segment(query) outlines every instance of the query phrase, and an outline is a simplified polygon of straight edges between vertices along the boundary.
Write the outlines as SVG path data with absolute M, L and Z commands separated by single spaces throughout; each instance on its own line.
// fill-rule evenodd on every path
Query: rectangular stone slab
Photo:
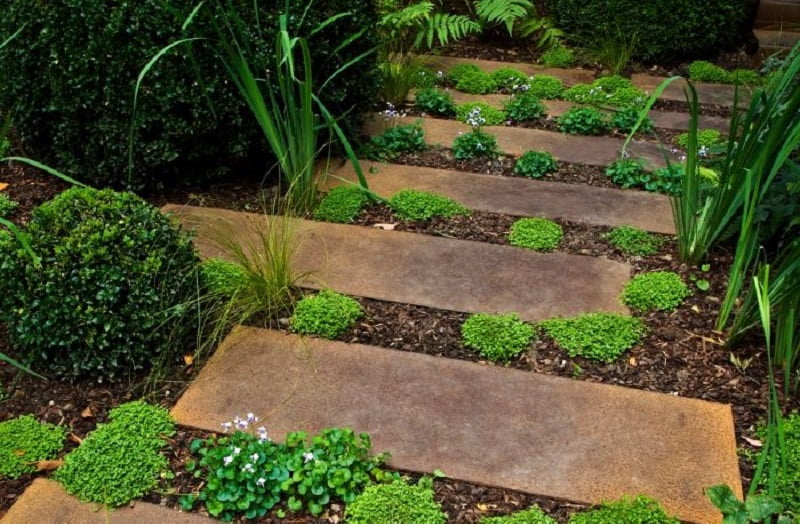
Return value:
M 699 103 L 706 104 L 733 107 L 735 87 L 731 85 L 692 82 L 696 87 Z M 658 76 L 643 74 L 632 74 L 631 79 L 635 86 L 651 94 L 666 78 Z M 685 90 L 686 80 L 681 79 L 673 82 L 663 91 L 659 99 L 686 102 Z M 747 87 L 740 87 L 738 104 L 741 108 L 750 102 L 751 89 Z
M 593 71 L 589 70 L 569 68 L 550 68 L 533 64 L 506 62 L 446 56 L 434 56 L 428 55 L 424 57 L 427 67 L 432 70 L 440 70 L 445 72 L 458 65 L 465 64 L 477 65 L 483 71 L 488 73 L 505 68 L 514 68 L 529 76 L 540 74 L 552 76 L 561 79 L 565 86 L 570 86 L 582 83 L 590 83 L 594 81 L 595 75 Z
M 742 495 L 732 415 L 728 405 L 544 375 L 501 367 L 360 345 L 314 339 L 244 327 L 230 336 L 171 411 L 178 423 L 218 432 L 222 422 L 251 411 L 259 415 L 273 439 L 283 440 L 286 433 L 299 430 L 316 432 L 328 427 L 348 427 L 371 434 L 374 452 L 391 451 L 393 467 L 429 473 L 438 468 L 452 478 L 586 503 L 596 503 L 628 494 L 647 494 L 661 501 L 670 512 L 685 520 L 717 524 L 721 517 L 703 495 L 703 488 L 725 482 Z
M 594 311 L 628 312 L 618 298 L 631 273 L 630 265 L 601 258 L 554 253 L 542 254 L 519 248 L 416 234 L 302 220 L 296 220 L 296 227 L 300 246 L 295 258 L 295 269 L 299 274 L 312 272 L 299 283 L 308 288 L 330 288 L 345 294 L 464 312 L 517 313 L 524 319 L 533 321 Z M 214 242 L 222 235 L 234 235 L 246 245 L 253 245 L 258 227 L 271 217 L 210 208 L 167 206 L 162 210 L 175 213 L 184 226 L 199 232 L 195 242 L 203 256 L 225 256 Z
M 600 188 L 583 185 L 552 182 L 522 178 L 470 173 L 450 170 L 370 162 L 362 162 L 362 167 L 368 179 L 370 189 L 387 198 L 404 189 L 415 189 L 443 194 L 462 203 L 470 209 L 521 216 L 542 216 L 553 219 L 558 218 L 574 222 L 607 226 L 627 225 L 658 233 L 675 234 L 675 229 L 670 202 L 666 196 L 640 191 Z M 351 163 L 346 162 L 330 168 L 333 175 L 326 180 L 328 188 L 344 183 L 340 179 L 357 182 L 357 177 Z
M 530 150 L 549 152 L 558 159 L 566 162 L 598 166 L 606 166 L 620 157 L 624 139 L 607 136 L 593 136 L 571 135 L 547 130 L 500 126 L 485 126 L 482 130 L 495 136 L 499 148 L 503 153 L 518 156 Z M 458 135 L 471 131 L 470 126 L 455 120 L 428 118 L 401 117 L 387 120 L 381 114 L 368 116 L 362 129 L 364 133 L 371 136 L 379 134 L 394 125 L 406 125 L 420 122 L 425 132 L 426 143 L 450 148 Z M 664 153 L 659 144 L 652 142 L 631 141 L 627 149 L 631 156 L 644 158 L 652 168 L 665 166 Z M 679 161 L 677 154 L 666 152 L 673 162 Z
M 106 510 L 101 505 L 82 502 L 65 492 L 57 482 L 39 478 L 30 485 L 0 521 L 9 524 L 140 524 L 148 523 L 156 524 L 211 524 L 219 521 L 197 514 L 185 513 L 162 506 L 138 501 L 131 507 Z

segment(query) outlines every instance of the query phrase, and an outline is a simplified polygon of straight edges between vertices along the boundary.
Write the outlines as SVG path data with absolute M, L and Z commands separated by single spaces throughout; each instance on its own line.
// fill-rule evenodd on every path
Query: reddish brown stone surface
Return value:
M 579 69 L 549 68 L 538 65 L 474 59 L 446 56 L 426 56 L 427 66 L 433 70 L 447 71 L 453 67 L 462 64 L 472 64 L 476 65 L 486 72 L 492 72 L 499 69 L 506 68 L 515 68 L 528 75 L 543 74 L 553 76 L 561 79 L 566 86 L 570 86 L 581 83 L 590 83 L 595 79 L 594 71 Z
M 344 426 L 371 434 L 374 451 L 391 451 L 393 467 L 429 473 L 438 468 L 453 478 L 592 504 L 626 494 L 644 493 L 661 501 L 668 511 L 687 521 L 719 523 L 719 514 L 703 495 L 703 488 L 725 482 L 742 495 L 731 407 L 704 401 L 549 376 L 414 353 L 300 337 L 244 327 L 230 336 L 171 412 L 180 424 L 218 431 L 221 423 L 248 412 L 259 414 L 274 439 L 282 439 L 288 432 L 300 430 L 315 432 L 327 427 Z
M 730 107 L 733 107 L 735 87 L 731 85 L 700 83 L 695 83 L 700 103 Z M 635 86 L 648 92 L 652 92 L 667 78 L 643 74 L 633 74 L 631 78 Z M 686 101 L 684 90 L 686 83 L 683 79 L 672 82 L 665 90 L 659 98 L 666 100 Z M 749 102 L 750 89 L 742 87 L 739 94 L 739 107 Z

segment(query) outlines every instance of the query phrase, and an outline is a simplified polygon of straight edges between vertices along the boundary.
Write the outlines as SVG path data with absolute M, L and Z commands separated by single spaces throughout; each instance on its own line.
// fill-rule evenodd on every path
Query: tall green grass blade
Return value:
M 0 225 L 8 228 L 22 247 L 25 252 L 30 256 L 33 261 L 35 266 L 38 267 L 41 265 L 41 259 L 33 250 L 26 233 L 17 228 L 15 224 L 4 218 L 0 218 Z
M 0 161 L 13 161 L 18 162 L 32 166 L 73 185 L 81 187 L 87 187 L 86 185 L 64 174 L 57 170 L 37 161 L 23 157 L 5 157 L 7 158 L 0 159 Z

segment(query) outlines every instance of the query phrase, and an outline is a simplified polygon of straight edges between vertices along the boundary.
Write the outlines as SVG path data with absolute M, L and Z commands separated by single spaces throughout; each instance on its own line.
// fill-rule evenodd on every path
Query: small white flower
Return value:
M 242 468 L 242 470 L 243 472 L 252 473 L 255 471 L 252 464 L 248 463 Z
M 303 454 L 304 463 L 307 463 L 315 459 L 315 458 L 314 454 L 310 452 L 307 452 Z
M 263 426 L 262 426 L 257 429 L 257 435 L 259 438 L 259 442 L 262 443 L 266 442 L 270 440 L 267 433 L 267 429 Z
M 238 456 L 241 452 L 241 448 L 237 447 L 234 447 L 233 450 L 233 454 L 234 456 Z
M 266 479 L 262 477 L 258 479 L 257 478 L 256 484 L 257 486 L 262 487 L 265 485 L 266 481 Z
M 439 78 L 443 78 L 444 76 L 444 75 L 443 71 L 439 70 L 438 72 L 437 70 L 437 77 Z
M 232 428 L 233 424 L 230 422 L 225 422 L 221 424 L 221 425 L 225 434 L 226 433 Z
M 255 463 L 256 462 L 259 460 L 260 456 L 258 453 L 255 453 L 250 456 L 251 461 Z
M 249 423 L 245 420 L 237 416 L 237 417 L 234 418 L 234 424 L 237 429 L 243 431 L 247 430 Z
M 259 420 L 257 416 L 256 416 L 251 412 L 249 412 L 246 418 L 247 422 L 251 424 L 256 422 Z
M 223 459 L 223 464 L 226 466 L 230 465 L 233 462 L 234 458 L 235 457 L 228 455 L 230 456 L 225 456 Z

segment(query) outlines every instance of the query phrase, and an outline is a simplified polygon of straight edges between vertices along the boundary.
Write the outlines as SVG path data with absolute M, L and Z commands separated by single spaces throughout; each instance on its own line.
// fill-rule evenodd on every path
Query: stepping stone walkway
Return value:
M 415 189 L 443 194 L 458 201 L 473 210 L 502 213 L 518 216 L 539 216 L 595 225 L 612 226 L 629 225 L 652 232 L 674 234 L 675 228 L 669 199 L 662 195 L 638 191 L 602 188 L 512 177 L 470 173 L 450 170 L 368 162 L 363 162 L 362 167 L 368 179 L 370 189 L 387 198 L 404 189 Z M 357 182 L 357 177 L 351 163 L 346 162 L 331 171 L 333 176 L 327 179 L 327 188 L 344 183 L 340 179 Z
M 63 524 L 68 523 L 91 524 L 141 524 L 145 523 L 172 524 L 210 524 L 218 521 L 196 514 L 184 513 L 162 506 L 138 501 L 131 507 L 124 507 L 107 511 L 97 504 L 83 503 L 63 490 L 59 484 L 39 477 L 30 485 L 0 521 L 9 524 Z
M 630 278 L 631 266 L 606 259 L 557 253 L 542 254 L 519 248 L 394 231 L 386 231 L 357 226 L 324 223 L 296 219 L 296 225 L 300 246 L 295 258 L 295 270 L 299 273 L 313 273 L 301 281 L 302 286 L 316 289 L 328 287 L 345 294 L 464 312 L 517 313 L 525 320 L 536 321 L 558 316 L 570 316 L 591 311 L 628 312 L 618 299 L 624 285 Z M 197 230 L 196 244 L 204 257 L 224 256 L 212 241 L 225 235 L 233 235 L 245 245 L 257 245 L 256 229 L 267 220 L 266 216 L 210 208 L 167 206 L 162 210 L 175 213 L 186 228 Z
M 484 126 L 483 130 L 495 136 L 500 150 L 507 154 L 519 156 L 530 150 L 547 151 L 561 161 L 604 167 L 619 158 L 625 139 L 603 136 L 590 136 L 570 135 L 558 132 L 517 127 L 493 126 Z M 421 121 L 427 144 L 451 147 L 458 134 L 472 131 L 469 125 L 454 120 L 406 117 L 387 119 L 381 114 L 376 114 L 365 122 L 362 131 L 368 135 L 377 135 L 393 125 L 406 125 Z M 644 142 L 632 141 L 628 147 L 629 154 L 646 160 L 652 169 L 665 166 L 664 154 L 669 155 L 673 162 L 678 162 L 678 157 L 675 153 L 664 152 L 659 144 L 652 142 Z
M 212 431 L 237 414 L 253 412 L 262 418 L 272 438 L 281 440 L 290 431 L 318 432 L 324 428 L 344 426 L 371 434 L 374 452 L 390 451 L 392 467 L 428 473 L 438 468 L 452 478 L 586 503 L 596 503 L 628 494 L 644 493 L 661 501 L 668 511 L 687 521 L 719 523 L 719 514 L 705 498 L 702 488 L 726 482 L 741 497 L 741 488 L 732 413 L 728 405 L 544 375 L 500 367 L 362 345 L 303 338 L 267 330 L 240 328 L 226 340 L 171 412 L 179 423 Z
M 649 115 L 655 127 L 683 131 L 689 130 L 689 117 L 687 113 L 652 110 Z M 502 109 L 511 95 L 494 94 L 482 95 L 473 95 L 456 90 L 450 89 L 446 91 L 453 97 L 456 104 L 472 102 L 484 102 L 495 108 Z M 547 118 L 557 118 L 576 105 L 569 102 L 558 100 L 541 100 L 547 111 Z M 701 115 L 699 125 L 700 129 L 711 128 L 727 133 L 730 127 L 730 119 L 712 116 Z
M 499 69 L 508 68 L 514 68 L 529 76 L 540 74 L 552 76 L 561 79 L 564 85 L 569 86 L 585 83 L 592 83 L 595 79 L 595 74 L 593 70 L 558 68 L 548 68 L 540 65 L 486 60 L 444 56 L 436 56 L 426 55 L 425 59 L 427 68 L 435 71 L 439 70 L 446 72 L 456 66 L 463 64 L 475 64 L 485 72 L 490 73 Z
M 723 84 L 695 83 L 699 102 L 703 104 L 715 105 L 732 108 L 734 103 L 735 86 Z M 651 93 L 666 79 L 664 77 L 642 74 L 634 74 L 630 76 L 635 86 Z M 684 89 L 687 84 L 683 79 L 672 82 L 664 91 L 658 99 L 682 102 L 686 101 Z M 746 87 L 740 87 L 738 104 L 740 108 L 749 103 L 751 89 Z

